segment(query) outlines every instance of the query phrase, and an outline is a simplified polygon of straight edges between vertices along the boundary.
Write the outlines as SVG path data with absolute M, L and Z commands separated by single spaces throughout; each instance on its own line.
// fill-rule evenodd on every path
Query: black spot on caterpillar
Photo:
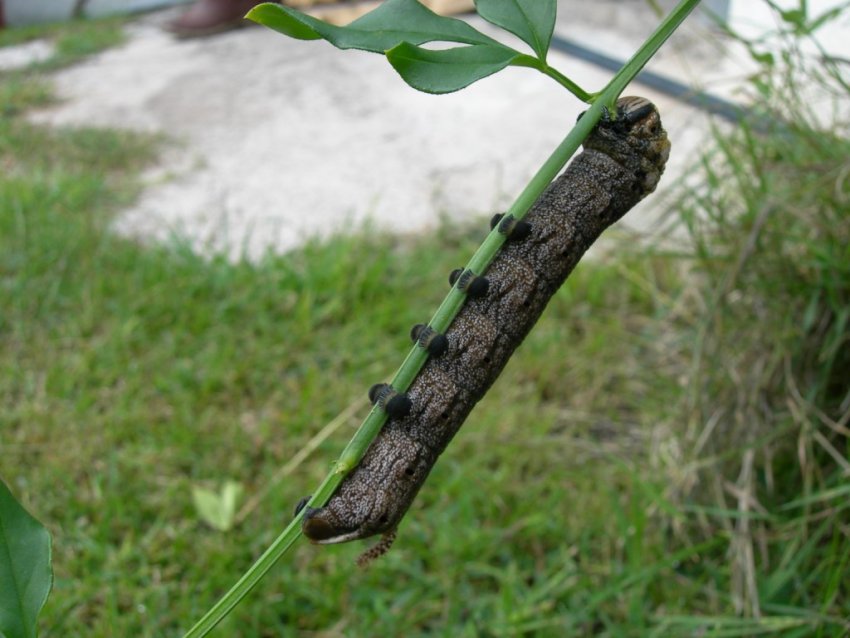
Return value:
M 400 418 L 408 415 L 411 408 L 411 402 L 408 396 L 404 394 L 396 392 L 391 385 L 380 383 L 372 386 L 368 392 L 368 396 L 371 402 L 383 408 L 387 413 L 390 418 Z
M 449 276 L 449 283 L 453 286 L 457 285 L 458 289 L 464 292 L 470 297 L 482 297 L 487 294 L 489 287 L 489 282 L 486 277 L 476 276 L 472 271 L 459 268 L 452 271 Z
M 498 226 L 499 232 L 507 237 L 507 239 L 518 241 L 527 238 L 531 231 L 531 226 L 526 220 L 517 220 L 511 215 L 506 215 L 502 213 L 498 213 L 491 218 L 490 225 L 491 230 Z
M 382 542 L 362 556 L 364 563 L 388 550 L 396 529 L 437 459 L 478 401 L 483 397 L 545 308 L 547 303 L 597 237 L 655 188 L 669 155 L 670 145 L 654 104 L 643 98 L 626 96 L 617 102 L 617 118 L 605 117 L 584 142 L 584 149 L 547 189 L 524 218 L 525 237 L 504 243 L 483 278 L 463 270 L 454 277 L 466 277 L 467 300 L 446 333 L 447 347 L 441 357 L 430 357 L 408 389 L 409 413 L 390 417 L 356 468 L 345 479 L 325 506 L 307 512 L 301 526 L 306 537 L 317 543 L 336 543 L 383 534 Z M 486 285 L 477 296 L 471 294 L 470 283 L 482 278 Z M 505 233 L 516 234 L 518 223 Z
M 415 324 L 411 330 L 411 339 L 426 350 L 432 356 L 436 357 L 444 354 L 448 347 L 448 341 L 445 335 L 440 334 L 436 332 L 430 327 L 424 324 Z
M 293 513 L 293 517 L 297 517 L 301 511 L 306 505 L 309 501 L 312 495 L 307 495 L 309 496 L 302 497 L 297 503 L 294 509 Z

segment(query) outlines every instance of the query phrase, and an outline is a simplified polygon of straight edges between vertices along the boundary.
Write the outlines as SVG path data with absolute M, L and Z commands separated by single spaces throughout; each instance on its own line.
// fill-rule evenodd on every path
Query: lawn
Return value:
M 757 132 L 745 126 L 719 138 L 700 166 L 704 187 L 681 191 L 668 220 L 680 239 L 650 244 L 614 231 L 603 255 L 580 266 L 439 462 L 403 524 L 393 551 L 365 571 L 353 566 L 362 544 L 321 547 L 300 543 L 216 631 L 220 636 L 844 636 L 850 632 L 850 393 L 850 223 L 850 145 L 847 124 L 836 122 L 828 135 L 797 115 L 793 125 Z M 25 112 L 51 101 L 50 71 L 121 40 L 121 22 L 78 22 L 58 28 L 0 32 L 0 46 L 39 35 L 58 39 L 57 54 L 34 69 L 0 74 L 0 476 L 53 534 L 55 585 L 39 625 L 45 637 L 179 636 L 229 587 L 289 521 L 294 504 L 318 484 L 366 411 L 366 389 L 394 372 L 409 345 L 408 328 L 430 316 L 446 291 L 447 272 L 466 261 L 486 232 L 486 221 L 411 239 L 364 230 L 249 263 L 196 255 L 183 245 L 143 246 L 109 232 L 112 217 L 138 194 L 138 173 L 155 161 L 162 140 L 115 130 L 50 129 L 26 123 Z M 244 492 L 235 526 L 222 532 L 206 524 L 193 505 L 193 488 L 219 489 L 227 480 L 239 483 Z M 337 425 L 299 463 L 290 462 L 329 422 Z M 764 93 L 774 99 L 782 89 L 765 82 Z

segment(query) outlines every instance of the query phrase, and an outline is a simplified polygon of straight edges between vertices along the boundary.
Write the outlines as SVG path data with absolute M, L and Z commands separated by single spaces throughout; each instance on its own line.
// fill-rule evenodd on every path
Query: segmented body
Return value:
M 384 533 L 384 541 L 366 557 L 384 552 L 394 536 L 395 530 L 438 458 L 476 404 L 484 396 L 555 293 L 596 238 L 656 187 L 671 149 L 655 106 L 643 98 L 620 98 L 616 118 L 604 118 L 584 142 L 584 149 L 546 190 L 525 217 L 521 233 L 505 243 L 486 272 L 486 282 L 477 286 L 484 294 L 470 295 L 445 335 L 446 345 L 437 356 L 432 354 L 406 393 L 410 401 L 404 413 L 392 414 L 358 465 L 345 479 L 326 505 L 306 512 L 301 528 L 307 537 L 317 543 L 338 543 Z M 499 226 L 516 229 L 518 224 L 503 224 Z

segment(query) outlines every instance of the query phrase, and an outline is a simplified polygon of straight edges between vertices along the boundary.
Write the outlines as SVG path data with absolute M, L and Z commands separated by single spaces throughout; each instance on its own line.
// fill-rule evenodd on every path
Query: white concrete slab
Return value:
M 34 40 L 24 43 L 0 48 L 0 71 L 10 71 L 24 68 L 32 64 L 46 60 L 53 54 L 54 46 L 52 43 L 45 40 Z
M 158 167 L 147 175 L 148 186 L 138 202 L 115 221 L 116 232 L 159 241 L 179 234 L 199 249 L 255 258 L 267 250 L 286 251 L 311 236 L 320 235 L 371 219 L 380 227 L 402 232 L 419 232 L 435 227 L 440 216 L 459 220 L 506 207 L 573 124 L 583 105 L 548 78 L 528 69 L 511 69 L 447 97 L 424 95 L 406 86 L 381 56 L 353 51 L 340 52 L 324 42 L 299 42 L 258 27 L 200 40 L 177 41 L 160 28 L 168 12 L 149 16 L 132 25 L 127 44 L 55 76 L 63 105 L 36 115 L 35 119 L 56 125 L 121 127 L 163 133 L 175 141 Z M 657 102 L 674 143 L 668 187 L 706 138 L 707 117 L 671 99 L 636 86 L 628 92 L 646 95 Z M 591 23 L 586 32 L 575 22 L 568 35 L 579 33 L 609 53 L 626 57 L 650 29 L 617 34 Z M 549 61 L 588 89 L 597 90 L 607 82 L 610 73 L 553 52 Z M 699 45 L 678 37 L 653 68 L 673 69 Z M 631 225 L 647 226 L 657 209 L 657 197 L 629 215 Z M 688 60 L 691 68 L 720 70 L 725 63 L 720 56 Z M 648 11 L 644 2 L 627 2 L 632 11 Z M 655 17 L 642 17 L 651 26 Z

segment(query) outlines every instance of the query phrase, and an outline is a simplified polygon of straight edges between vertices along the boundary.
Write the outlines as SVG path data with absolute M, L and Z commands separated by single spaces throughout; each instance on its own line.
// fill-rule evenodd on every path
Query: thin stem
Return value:
M 583 89 L 575 82 L 561 73 L 556 69 L 550 66 L 546 61 L 530 55 L 518 55 L 511 63 L 512 66 L 526 67 L 535 69 L 554 79 L 572 93 L 580 100 L 586 103 L 590 103 L 592 101 L 594 94 L 588 92 Z
M 613 109 L 616 100 L 629 84 L 638 74 L 663 44 L 697 6 L 701 0 L 681 0 L 677 6 L 669 13 L 652 34 L 612 79 L 600 94 L 606 106 Z
M 297 539 L 300 534 L 300 522 L 303 515 L 303 510 L 287 527 L 251 567 L 215 605 L 207 611 L 203 617 L 185 634 L 184 638 L 199 638 L 208 634 L 253 588 Z
M 592 103 L 594 96 L 594 94 L 587 92 L 574 82 L 554 68 L 545 63 L 544 73 L 554 79 L 577 97 L 580 101 L 587 103 Z
M 663 43 L 698 4 L 700 0 L 682 0 L 634 55 L 598 95 L 588 94 L 568 80 L 572 88 L 559 79 L 575 95 L 584 94 L 585 101 L 592 100 L 592 104 L 531 180 L 507 212 L 518 219 L 523 217 L 572 156 L 602 116 L 606 108 L 612 109 L 620 94 Z M 300 523 L 306 508 L 304 508 L 256 562 L 218 602 L 185 634 L 184 638 L 200 638 L 208 634 L 264 576 L 301 534 Z M 324 505 L 345 477 L 359 462 L 387 419 L 383 410 L 374 406 L 335 464 L 333 469 L 314 493 L 308 506 L 317 507 Z M 427 352 L 415 345 L 409 352 L 391 383 L 398 392 L 406 391 L 427 359 Z M 485 271 L 506 239 L 495 228 L 488 235 L 465 267 L 479 275 Z M 428 324 L 438 332 L 445 332 L 464 303 L 465 295 L 453 286 Z M 547 65 L 545 69 L 535 66 L 553 77 L 562 75 Z

